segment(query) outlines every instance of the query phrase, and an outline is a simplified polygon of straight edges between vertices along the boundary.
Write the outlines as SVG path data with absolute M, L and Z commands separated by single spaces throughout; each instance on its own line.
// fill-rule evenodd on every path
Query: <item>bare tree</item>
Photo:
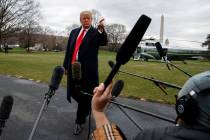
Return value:
M 80 27 L 80 25 L 75 23 L 74 24 L 67 26 L 66 29 L 67 34 L 68 34 L 74 29 Z
M 40 28 L 42 29 L 41 30 L 39 34 L 40 34 L 39 41 L 42 45 L 44 50 L 46 51 L 49 50 L 49 45 L 48 41 L 49 39 L 49 35 L 51 35 L 55 32 L 48 26 L 44 26 Z
M 106 26 L 106 30 L 108 35 L 108 39 L 110 44 L 113 44 L 114 47 L 118 47 L 116 46 L 123 41 L 125 37 L 126 29 L 125 25 L 119 24 L 110 24 Z
M 26 17 L 31 14 L 34 9 L 37 8 L 38 4 L 33 0 L 0 0 L 0 44 L 4 43 L 2 41 L 6 39 L 6 37 L 15 32 L 20 30 L 26 22 Z
M 19 41 L 22 47 L 24 47 L 27 51 L 28 53 L 29 51 L 29 47 L 32 47 L 35 43 L 39 42 L 39 38 L 37 36 L 38 33 L 40 32 L 41 28 L 38 23 L 33 20 L 29 20 L 22 30 L 21 33 L 19 37 Z
M 208 34 L 206 38 L 206 41 L 201 45 L 208 45 L 208 49 L 210 49 L 210 34 Z

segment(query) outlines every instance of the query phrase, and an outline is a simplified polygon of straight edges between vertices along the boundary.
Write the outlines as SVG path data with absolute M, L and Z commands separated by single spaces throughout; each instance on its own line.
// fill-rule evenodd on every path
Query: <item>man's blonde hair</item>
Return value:
M 87 11 L 82 11 L 80 14 L 80 19 L 81 17 L 82 16 L 87 15 L 91 17 L 92 19 L 92 13 L 93 12 L 89 11 L 85 10 Z

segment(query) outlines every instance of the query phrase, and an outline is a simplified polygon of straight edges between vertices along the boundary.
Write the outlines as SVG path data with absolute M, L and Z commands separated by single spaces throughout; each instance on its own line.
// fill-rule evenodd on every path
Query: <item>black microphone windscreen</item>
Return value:
M 155 45 L 159 55 L 161 58 L 164 56 L 162 45 L 158 42 L 156 42 Z
M 81 64 L 78 62 L 74 62 L 72 65 L 72 79 L 76 81 L 77 81 L 81 80 Z
M 64 68 L 61 66 L 56 66 L 54 69 L 51 79 L 49 86 L 51 89 L 56 90 L 57 90 L 62 79 L 64 72 Z
M 2 104 L 1 102 L 0 113 L 0 120 L 5 120 L 9 118 L 10 113 L 12 109 L 13 103 L 13 97 L 11 96 L 5 96 L 3 99 Z
M 113 68 L 115 64 L 114 63 L 113 61 L 109 60 L 108 63 L 111 68 Z
M 142 15 L 138 20 L 137 22 L 125 40 L 118 52 L 116 58 L 116 62 L 122 64 L 124 64 L 130 60 L 130 58 L 134 52 L 142 38 L 146 31 L 151 21 L 151 18 L 147 17 L 146 15 Z
M 120 93 L 122 90 L 124 86 L 124 82 L 122 80 L 118 80 L 113 87 L 112 92 L 111 90 L 111 95 L 115 97 L 117 97 Z

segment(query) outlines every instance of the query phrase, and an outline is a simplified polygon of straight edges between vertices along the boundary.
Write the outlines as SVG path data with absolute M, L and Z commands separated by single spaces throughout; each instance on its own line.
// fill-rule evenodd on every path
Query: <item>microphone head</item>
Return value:
M 117 97 L 120 93 L 122 90 L 124 86 L 124 82 L 122 80 L 118 80 L 113 87 L 112 92 L 111 90 L 111 95 L 115 97 Z
M 162 46 L 159 42 L 156 42 L 155 45 L 159 55 L 161 58 L 164 56 L 164 52 Z
M 5 120 L 9 118 L 10 113 L 12 109 L 13 103 L 13 97 L 11 96 L 4 96 L 3 100 L 1 104 L 0 111 L 0 120 Z
M 124 64 L 130 60 L 130 58 L 134 52 L 142 38 L 148 27 L 151 21 L 151 18 L 147 17 L 146 15 L 142 15 L 138 20 L 137 22 L 125 40 L 118 52 L 116 58 L 116 62 L 122 64 Z
M 54 69 L 51 79 L 49 86 L 51 89 L 56 90 L 57 90 L 62 79 L 64 72 L 64 68 L 61 66 L 56 66 Z
M 81 76 L 82 78 L 81 73 L 81 64 L 78 62 L 74 62 L 72 65 L 72 79 L 76 81 L 77 81 L 81 80 Z
M 111 68 L 113 68 L 115 64 L 114 63 L 113 61 L 109 60 L 108 63 Z

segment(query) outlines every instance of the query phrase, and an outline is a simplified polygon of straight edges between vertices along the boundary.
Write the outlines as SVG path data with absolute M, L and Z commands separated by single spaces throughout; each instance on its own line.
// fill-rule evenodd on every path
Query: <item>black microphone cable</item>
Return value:
M 36 120 L 33 126 L 32 130 L 28 139 L 28 140 L 32 140 L 37 127 L 42 115 L 44 108 L 47 107 L 50 101 L 51 97 L 55 94 L 55 90 L 57 90 L 62 79 L 64 72 L 64 68 L 61 66 L 56 66 L 54 69 L 51 79 L 49 86 L 49 89 L 47 93 L 45 93 L 44 101 L 43 102 L 37 118 L 36 119 Z

